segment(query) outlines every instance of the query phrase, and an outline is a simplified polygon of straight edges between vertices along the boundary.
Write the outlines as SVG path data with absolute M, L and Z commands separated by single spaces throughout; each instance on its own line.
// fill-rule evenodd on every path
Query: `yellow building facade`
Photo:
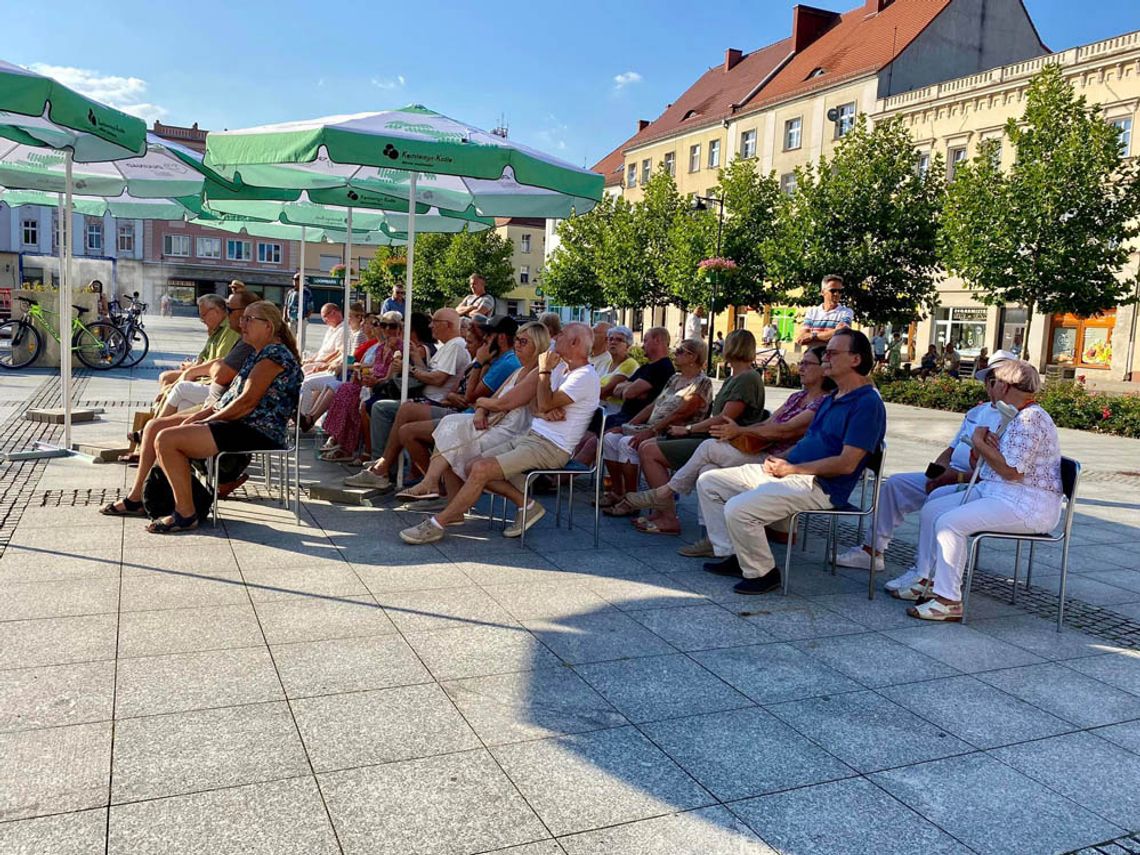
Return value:
M 511 218 L 496 221 L 496 233 L 512 241 L 513 249 L 511 262 L 514 275 L 515 286 L 497 300 L 497 311 L 517 317 L 525 317 L 536 313 L 545 303 L 540 280 L 545 253 L 546 231 L 546 221 L 541 219 Z

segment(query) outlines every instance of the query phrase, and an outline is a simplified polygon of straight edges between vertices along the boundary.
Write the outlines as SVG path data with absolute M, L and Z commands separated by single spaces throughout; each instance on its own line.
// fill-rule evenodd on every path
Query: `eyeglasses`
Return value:
M 272 322 L 264 318 L 259 317 L 255 316 L 243 315 L 241 319 L 241 324 L 246 324 L 250 323 L 254 321 L 260 321 L 271 324 Z
M 675 350 L 675 356 L 688 355 L 692 355 L 692 351 L 689 349 L 684 347 L 680 347 Z
M 379 322 L 378 326 L 385 329 L 398 329 L 400 326 L 400 324 L 396 322 Z
M 238 312 L 242 312 L 245 310 L 240 307 L 227 308 L 228 314 L 232 314 Z
M 848 354 L 852 352 L 849 350 L 834 350 L 829 348 L 825 350 L 823 358 L 825 360 L 829 360 L 835 355 L 844 354 Z
M 844 290 L 843 288 L 832 288 L 826 289 L 827 293 L 836 294 L 842 294 Z
M 801 359 L 800 364 L 801 369 L 806 366 L 817 367 L 821 366 L 821 362 L 816 361 L 812 360 L 805 360 Z
M 531 343 L 531 339 L 526 336 L 516 336 L 515 341 L 516 346 L 525 346 Z

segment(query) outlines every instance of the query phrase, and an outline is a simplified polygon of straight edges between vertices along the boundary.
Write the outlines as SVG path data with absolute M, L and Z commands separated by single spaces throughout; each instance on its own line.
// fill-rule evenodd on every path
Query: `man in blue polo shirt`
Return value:
M 781 578 L 765 534 L 765 526 L 784 520 L 797 512 L 843 506 L 864 470 L 870 453 L 882 445 L 886 423 L 885 406 L 868 376 L 874 364 L 872 347 L 865 334 L 842 327 L 830 336 L 823 364 L 825 373 L 837 384 L 837 392 L 821 405 L 804 438 L 782 458 L 770 457 L 762 463 L 706 472 L 698 478 L 697 491 L 710 542 L 719 561 L 704 564 L 705 571 L 743 579 L 733 589 L 740 594 L 762 594 L 780 588 Z

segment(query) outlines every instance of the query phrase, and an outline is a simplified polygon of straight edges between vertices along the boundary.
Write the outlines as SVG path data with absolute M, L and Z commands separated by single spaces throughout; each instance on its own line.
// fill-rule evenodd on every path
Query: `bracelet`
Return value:
M 552 374 L 552 372 L 550 371 L 541 371 L 537 373 L 540 375 L 538 376 L 548 376 Z

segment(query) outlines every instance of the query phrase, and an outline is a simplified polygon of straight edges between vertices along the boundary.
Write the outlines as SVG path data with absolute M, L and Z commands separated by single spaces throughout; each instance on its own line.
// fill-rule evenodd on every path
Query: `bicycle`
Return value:
M 141 315 L 146 309 L 146 304 L 133 301 L 125 311 L 111 311 L 111 323 L 121 331 L 126 341 L 127 351 L 121 363 L 121 367 L 134 367 L 144 359 L 149 351 L 150 342 L 141 319 Z
M 59 314 L 44 309 L 32 298 L 18 297 L 26 306 L 26 315 L 18 320 L 10 320 L 0 325 L 0 369 L 22 369 L 34 363 L 44 350 L 43 328 L 60 344 L 60 333 L 47 317 Z M 109 370 L 119 365 L 127 352 L 127 342 L 122 332 L 110 323 L 98 321 L 86 325 L 79 317 L 88 311 L 85 307 L 73 306 L 77 313 L 72 323 L 71 349 L 85 366 L 98 370 Z
M 775 361 L 774 374 L 774 386 L 782 386 L 785 377 L 791 376 L 791 370 L 784 357 L 784 352 L 777 343 L 776 346 L 757 351 L 756 357 L 759 361 L 757 367 L 767 382 L 768 370 L 774 360 Z M 759 360 L 764 354 L 768 354 L 766 359 Z

